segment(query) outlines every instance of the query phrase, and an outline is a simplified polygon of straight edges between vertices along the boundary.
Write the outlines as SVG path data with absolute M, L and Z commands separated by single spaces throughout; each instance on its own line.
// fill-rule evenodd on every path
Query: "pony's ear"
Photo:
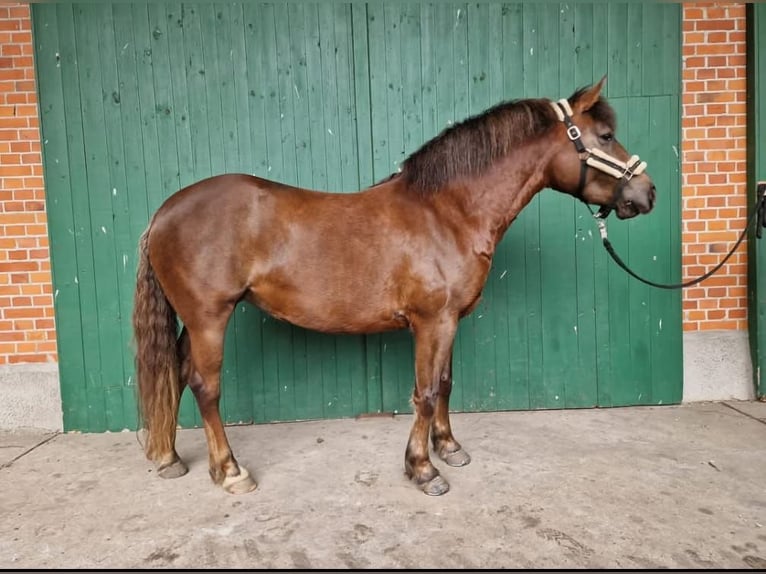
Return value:
M 604 75 L 598 83 L 584 91 L 574 104 L 574 111 L 582 113 L 588 111 L 599 99 L 602 88 L 606 81 L 606 75 Z

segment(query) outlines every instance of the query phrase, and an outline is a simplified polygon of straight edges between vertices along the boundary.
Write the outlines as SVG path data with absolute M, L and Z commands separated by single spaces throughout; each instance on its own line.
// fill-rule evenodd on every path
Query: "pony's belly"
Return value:
M 357 301 L 323 297 L 291 296 L 286 289 L 280 290 L 278 294 L 266 289 L 251 289 L 245 299 L 276 318 L 307 329 L 328 333 L 360 334 L 380 332 L 407 328 L 407 322 L 400 314 L 379 307 L 362 309 Z

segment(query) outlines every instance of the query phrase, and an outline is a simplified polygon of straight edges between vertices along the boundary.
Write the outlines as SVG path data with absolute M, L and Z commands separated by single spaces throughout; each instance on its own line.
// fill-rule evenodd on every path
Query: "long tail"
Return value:
M 136 347 L 136 371 L 138 379 L 138 399 L 142 418 L 147 431 L 145 450 L 148 459 L 158 461 L 174 451 L 179 397 L 179 361 L 177 351 L 177 325 L 176 314 L 161 288 L 148 257 L 148 235 L 151 225 L 141 237 L 139 244 L 139 258 L 133 315 L 133 324 Z

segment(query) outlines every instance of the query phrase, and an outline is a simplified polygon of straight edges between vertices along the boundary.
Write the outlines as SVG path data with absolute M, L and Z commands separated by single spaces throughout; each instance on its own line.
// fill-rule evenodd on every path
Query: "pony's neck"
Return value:
M 548 166 L 556 150 L 555 145 L 551 146 L 550 138 L 538 138 L 529 144 L 520 146 L 498 161 L 483 175 L 470 181 L 464 182 L 463 190 L 455 190 L 454 197 L 461 207 L 467 218 L 467 224 L 491 244 L 492 253 L 511 223 L 538 192 L 549 185 Z

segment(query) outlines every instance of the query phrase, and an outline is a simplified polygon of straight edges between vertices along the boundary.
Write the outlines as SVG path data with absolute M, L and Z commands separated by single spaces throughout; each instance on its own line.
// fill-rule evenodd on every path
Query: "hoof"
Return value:
M 157 472 L 161 478 L 170 479 L 181 477 L 188 472 L 188 467 L 179 459 L 177 459 L 172 462 L 158 467 Z
M 471 456 L 463 449 L 461 448 L 453 452 L 445 452 L 443 451 L 439 452 L 439 457 L 450 466 L 455 467 L 461 467 L 471 463 Z
M 240 466 L 240 474 L 235 476 L 226 476 L 223 481 L 222 486 L 225 491 L 231 494 L 244 494 L 255 490 L 257 486 L 256 482 L 252 479 L 246 468 Z
M 448 482 L 440 475 L 437 475 L 429 481 L 419 486 L 424 493 L 430 496 L 439 496 L 444 494 L 449 491 L 450 487 Z

